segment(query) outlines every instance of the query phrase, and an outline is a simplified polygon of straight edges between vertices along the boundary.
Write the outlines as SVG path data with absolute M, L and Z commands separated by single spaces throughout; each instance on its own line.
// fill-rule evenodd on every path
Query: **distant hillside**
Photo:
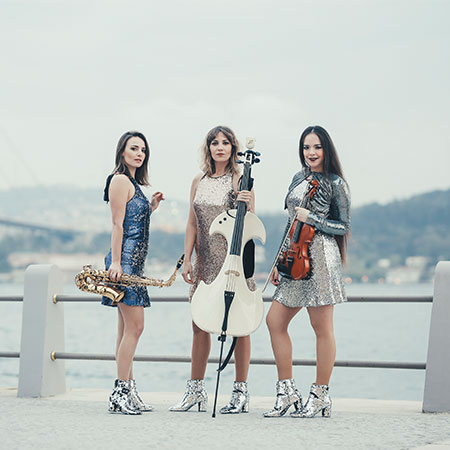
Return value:
M 372 204 L 356 208 L 352 212 L 352 234 L 349 243 L 346 274 L 357 279 L 366 275 L 373 281 L 385 276 L 389 268 L 403 266 L 407 257 L 422 256 L 427 258 L 422 278 L 429 278 L 430 270 L 439 260 L 450 260 L 450 189 L 430 192 L 384 205 Z M 101 193 L 91 190 L 81 190 L 66 187 L 58 191 L 50 188 L 24 188 L 0 193 L 0 215 L 40 224 L 50 224 L 55 227 L 86 230 L 88 234 L 66 239 L 41 233 L 14 230 L 0 226 L 0 271 L 8 271 L 8 254 L 15 252 L 54 252 L 67 253 L 80 252 L 105 253 L 109 247 L 109 208 L 101 201 Z M 161 261 L 170 262 L 178 258 L 183 249 L 187 204 L 173 202 L 154 215 L 150 236 L 150 257 Z M 267 240 L 263 250 L 259 252 L 260 261 L 257 265 L 257 270 L 263 272 L 269 269 L 280 242 L 287 218 L 285 211 L 278 214 L 259 215 L 266 228 Z
M 393 264 L 401 264 L 408 256 L 423 256 L 428 258 L 428 265 L 435 265 L 438 260 L 450 260 L 450 189 L 433 191 L 428 193 L 417 195 L 406 200 L 395 201 L 385 205 L 371 204 L 357 208 L 353 211 L 352 226 L 352 235 L 349 251 L 351 259 L 365 261 L 367 268 L 382 258 L 389 258 Z

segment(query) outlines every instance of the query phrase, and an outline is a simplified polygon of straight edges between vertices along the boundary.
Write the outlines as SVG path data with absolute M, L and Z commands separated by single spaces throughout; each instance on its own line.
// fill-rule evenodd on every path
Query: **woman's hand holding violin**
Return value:
M 158 191 L 159 192 L 155 192 L 152 196 L 151 203 L 152 211 L 154 211 L 158 208 L 160 201 L 165 200 L 164 197 L 163 193 Z
M 193 279 L 193 270 L 191 262 L 185 260 L 184 262 L 182 274 L 184 281 L 191 285 L 194 284 Z
M 301 207 L 295 207 L 295 209 L 297 213 L 297 217 L 296 217 L 300 222 L 305 223 L 310 212 L 309 210 Z

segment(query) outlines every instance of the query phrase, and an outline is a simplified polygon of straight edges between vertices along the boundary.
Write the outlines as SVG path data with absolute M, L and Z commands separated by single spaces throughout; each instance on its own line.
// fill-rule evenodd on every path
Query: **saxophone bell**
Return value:
M 120 290 L 109 286 L 104 286 L 103 289 L 102 295 L 112 300 L 113 303 L 119 303 L 125 295 L 125 291 Z

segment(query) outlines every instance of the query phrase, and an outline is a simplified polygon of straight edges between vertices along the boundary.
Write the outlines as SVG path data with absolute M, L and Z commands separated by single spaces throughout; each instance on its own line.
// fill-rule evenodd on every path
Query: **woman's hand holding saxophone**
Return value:
M 119 281 L 122 276 L 123 272 L 123 270 L 120 263 L 116 262 L 112 262 L 107 272 L 108 277 L 113 281 Z

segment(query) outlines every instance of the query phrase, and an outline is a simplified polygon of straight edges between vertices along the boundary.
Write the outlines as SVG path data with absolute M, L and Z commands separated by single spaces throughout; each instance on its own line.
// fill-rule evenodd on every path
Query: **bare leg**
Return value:
M 118 325 L 116 347 L 115 355 L 117 361 L 119 347 L 121 342 L 123 338 L 124 330 L 124 320 L 120 308 L 117 308 L 118 314 Z
M 329 305 L 325 306 L 308 308 L 308 310 L 310 321 L 316 335 L 316 357 L 317 361 L 316 384 L 321 385 L 328 385 L 333 370 L 336 353 L 336 347 L 334 335 L 333 320 L 333 313 L 334 309 L 333 305 Z
M 293 318 L 302 307 L 290 308 L 276 301 L 272 301 L 271 306 L 266 318 L 266 322 L 270 332 L 272 347 L 277 367 L 279 381 L 292 378 L 292 345 L 290 337 L 288 333 L 288 325 Z
M 235 361 L 236 381 L 238 382 L 247 381 L 250 359 L 250 351 L 251 347 L 250 340 L 250 336 L 244 336 L 237 339 L 235 350 Z
M 124 333 L 124 321 L 122 313 L 120 309 L 121 308 L 117 308 L 118 312 L 118 331 L 117 338 L 115 356 L 116 356 L 116 360 L 117 362 L 118 354 L 118 350 L 122 341 Z M 133 379 L 133 374 L 132 365 L 130 369 L 129 379 Z
M 117 351 L 116 362 L 117 360 L 118 378 L 124 380 L 128 380 L 130 375 L 133 359 L 139 338 L 142 333 L 144 326 L 144 311 L 142 306 L 131 306 L 121 303 L 118 306 L 120 309 L 124 324 L 123 331 L 123 336 Z
M 193 329 L 192 358 L 191 369 L 191 379 L 196 380 L 200 380 L 204 379 L 205 373 L 211 345 L 211 341 L 210 334 L 202 330 L 194 323 L 192 323 Z

